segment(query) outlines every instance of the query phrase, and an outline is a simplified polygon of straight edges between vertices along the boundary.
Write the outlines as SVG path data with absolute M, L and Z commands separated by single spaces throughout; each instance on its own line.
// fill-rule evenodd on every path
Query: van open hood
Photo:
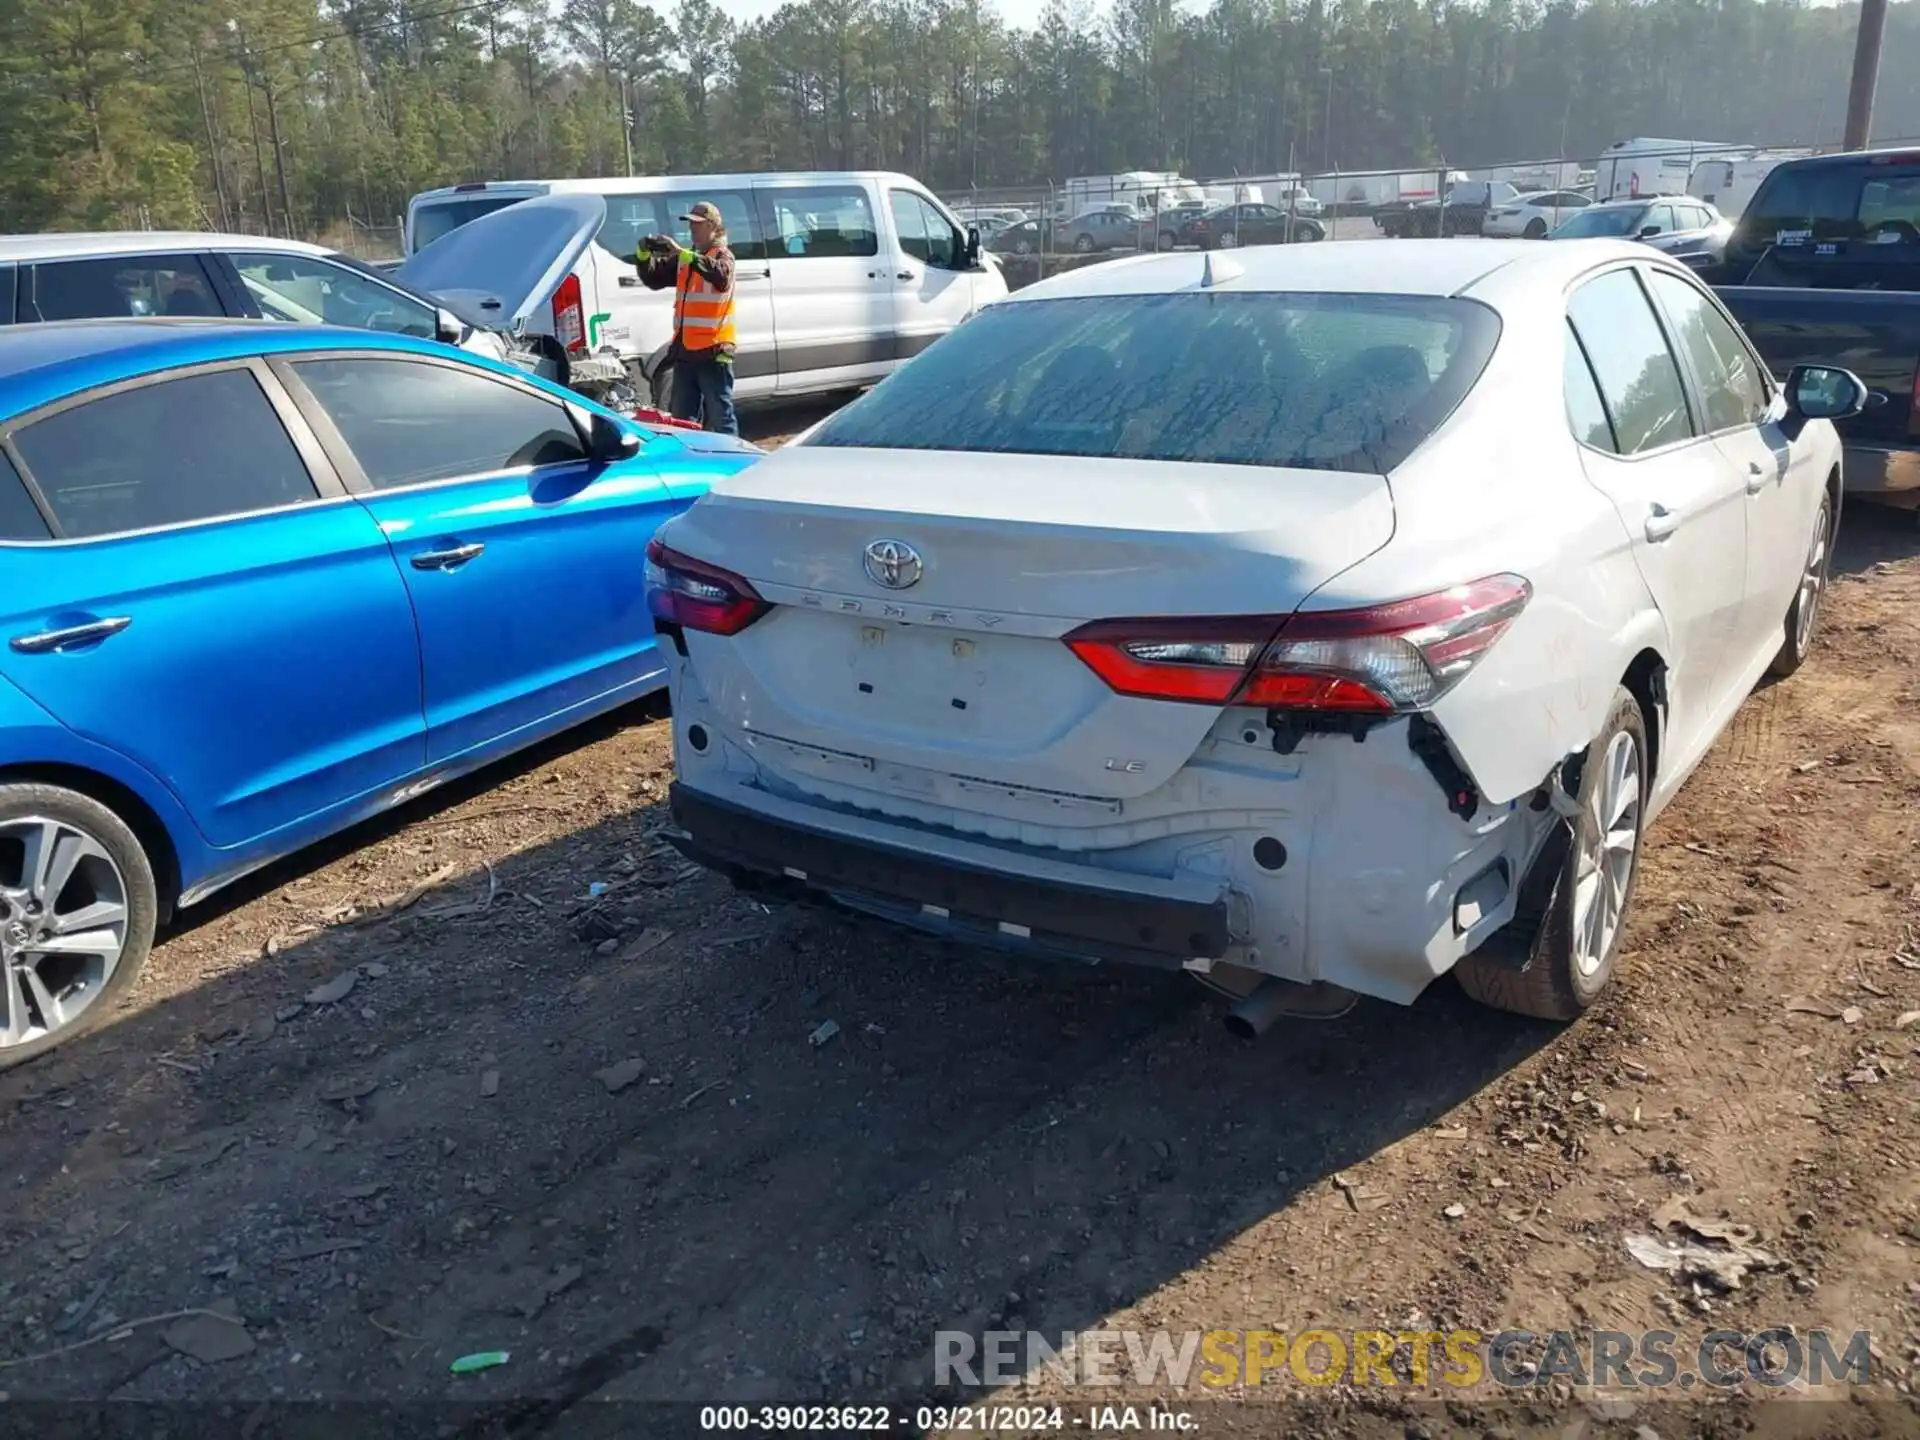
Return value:
M 522 200 L 457 227 L 401 264 L 394 273 L 407 284 L 430 293 L 468 325 L 513 332 L 549 300 L 597 234 L 607 214 L 604 198 L 590 193 L 564 193 Z

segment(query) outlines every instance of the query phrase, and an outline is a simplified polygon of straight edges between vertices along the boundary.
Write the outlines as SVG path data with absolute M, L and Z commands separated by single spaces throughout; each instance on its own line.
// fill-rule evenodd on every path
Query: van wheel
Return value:
M 1784 621 L 1782 645 L 1769 665 L 1768 673 L 1775 677 L 1789 676 L 1801 668 L 1810 652 L 1819 617 L 1820 603 L 1826 588 L 1833 530 L 1831 493 L 1823 491 L 1799 585 Z
M 1623 687 L 1617 689 L 1605 726 L 1589 748 L 1581 772 L 1578 815 L 1570 845 L 1542 905 L 1532 914 L 1517 913 L 1506 929 L 1456 965 L 1454 971 L 1467 995 L 1493 1007 L 1546 1020 L 1571 1021 L 1590 1007 L 1609 983 L 1635 884 L 1649 779 L 1646 722 L 1636 699 Z
M 159 906 L 153 868 L 137 837 L 117 814 L 89 796 L 55 785 L 20 783 L 0 785 L 0 1030 L 0 1071 L 33 1059 L 105 1020 L 135 984 L 151 949 Z

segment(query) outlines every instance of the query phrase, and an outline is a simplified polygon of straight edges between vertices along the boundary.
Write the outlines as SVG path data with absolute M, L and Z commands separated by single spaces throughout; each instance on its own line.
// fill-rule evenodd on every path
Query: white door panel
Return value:
M 974 304 L 972 273 L 965 268 L 966 239 L 927 198 L 913 190 L 893 188 L 886 193 L 894 231 L 893 312 L 896 360 L 907 361 L 966 319 Z
M 773 304 L 778 316 L 778 393 L 790 394 L 871 383 L 883 378 L 893 364 L 892 291 L 898 266 L 890 233 L 883 224 L 870 189 L 860 184 L 805 183 L 756 185 L 757 216 L 765 236 Z

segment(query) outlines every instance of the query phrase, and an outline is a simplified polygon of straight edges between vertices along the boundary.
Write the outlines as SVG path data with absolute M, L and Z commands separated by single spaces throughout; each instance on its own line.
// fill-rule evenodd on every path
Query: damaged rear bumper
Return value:
M 1080 874 L 1069 879 L 1026 857 L 1000 856 L 989 846 L 950 841 L 942 848 L 975 853 L 933 855 L 832 829 L 830 812 L 815 811 L 806 817 L 782 812 L 803 808 L 769 795 L 756 795 L 753 809 L 675 783 L 670 790 L 670 807 L 679 833 L 667 837 L 688 858 L 740 879 L 764 877 L 938 933 L 1016 948 L 1176 968 L 1193 959 L 1224 958 L 1233 944 L 1227 889 L 1189 880 L 1118 877 L 1109 885 Z

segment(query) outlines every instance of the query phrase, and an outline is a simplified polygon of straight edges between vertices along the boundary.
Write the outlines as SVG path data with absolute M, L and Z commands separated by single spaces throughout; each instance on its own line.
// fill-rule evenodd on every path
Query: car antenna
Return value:
M 1217 251 L 1207 251 L 1203 258 L 1203 273 L 1200 284 L 1202 289 L 1211 289 L 1244 275 L 1245 271 L 1243 266 L 1229 259 L 1223 258 Z

